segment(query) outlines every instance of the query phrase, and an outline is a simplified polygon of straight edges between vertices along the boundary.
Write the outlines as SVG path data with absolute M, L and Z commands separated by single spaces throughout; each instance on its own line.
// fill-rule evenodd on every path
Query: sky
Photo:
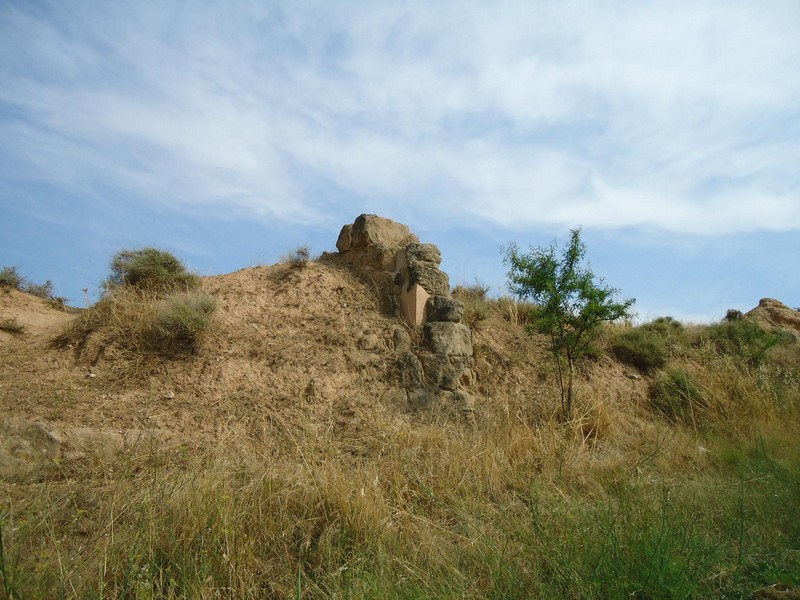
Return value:
M 491 1 L 155 1 L 117 2 L 0 0 L 0 266 L 15 266 L 32 281 L 52 280 L 56 293 L 84 306 L 84 287 L 94 300 L 118 250 L 153 246 L 173 252 L 192 269 L 206 276 L 274 262 L 301 245 L 316 253 L 334 250 L 340 228 L 365 212 L 404 222 L 424 241 L 439 245 L 452 284 L 486 284 L 496 296 L 505 293 L 506 270 L 500 248 L 513 241 L 523 248 L 566 242 L 570 229 L 581 228 L 591 269 L 635 304 L 640 321 L 667 315 L 692 322 L 718 321 L 729 307 L 747 311 L 767 296 L 800 307 L 800 1 Z

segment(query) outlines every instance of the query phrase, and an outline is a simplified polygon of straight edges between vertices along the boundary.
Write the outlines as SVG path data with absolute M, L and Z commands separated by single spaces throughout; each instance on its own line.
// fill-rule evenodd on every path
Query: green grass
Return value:
M 395 442 L 388 455 L 358 466 L 328 458 L 311 460 L 293 471 L 267 464 L 195 461 L 176 463 L 166 457 L 144 469 L 134 461 L 115 465 L 116 476 L 82 484 L 56 478 L 25 503 L 2 504 L 4 584 L 21 598 L 72 597 L 140 598 L 226 597 L 249 598 L 297 596 L 298 585 L 301 598 L 739 598 L 776 581 L 800 585 L 800 525 L 795 517 L 800 503 L 800 446 L 787 435 L 704 439 L 707 456 L 694 470 L 667 473 L 643 462 L 638 468 L 597 466 L 537 472 L 525 460 L 496 471 L 482 455 L 503 448 L 484 435 L 461 433 L 447 443 L 472 458 L 450 469 L 430 440 L 428 462 L 423 462 L 419 438 Z
M 210 325 L 212 315 L 216 307 L 215 300 L 206 294 L 192 293 L 175 295 L 162 302 L 153 321 L 144 325 L 143 336 L 150 351 L 160 356 L 173 357 L 195 353 L 199 347 L 202 336 Z

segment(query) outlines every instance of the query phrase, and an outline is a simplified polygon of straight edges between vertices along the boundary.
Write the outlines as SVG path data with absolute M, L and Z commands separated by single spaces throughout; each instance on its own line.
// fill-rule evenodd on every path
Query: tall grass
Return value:
M 777 581 L 800 584 L 800 526 L 791 507 L 800 506 L 800 448 L 790 429 L 774 428 L 749 437 L 707 437 L 687 468 L 687 453 L 663 441 L 654 448 L 631 448 L 611 462 L 555 421 L 537 431 L 511 421 L 481 428 L 429 424 L 382 437 L 380 452 L 355 462 L 340 454 L 336 437 L 306 438 L 298 431 L 272 432 L 284 441 L 273 460 L 256 459 L 258 442 L 233 434 L 227 447 L 185 461 L 171 454 L 119 458 L 95 479 L 62 479 L 53 473 L 41 493 L 1 509 L 6 556 L 5 579 L 23 597 L 183 598 L 286 598 L 299 594 L 304 598 L 608 598 L 741 597 Z

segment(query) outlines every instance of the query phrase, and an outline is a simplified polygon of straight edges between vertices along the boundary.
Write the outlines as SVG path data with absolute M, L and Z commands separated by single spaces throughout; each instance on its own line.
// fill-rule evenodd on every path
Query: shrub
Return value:
M 153 248 L 148 247 L 140 250 L 122 250 L 115 255 L 111 262 L 111 274 L 105 283 L 108 288 L 119 286 L 130 286 L 155 292 L 166 294 L 174 292 L 184 292 L 196 288 L 199 283 L 198 276 L 187 271 L 186 266 L 171 253 Z
M 300 246 L 293 251 L 282 257 L 282 262 L 285 262 L 291 269 L 301 269 L 306 267 L 310 258 L 310 248 L 305 244 L 304 246 Z
M 641 326 L 644 329 L 656 333 L 665 338 L 669 338 L 677 336 L 683 332 L 685 328 L 681 322 L 670 316 L 666 316 L 664 317 L 659 317 L 652 321 Z
M 0 269 L 0 287 L 7 287 L 20 290 L 25 283 L 26 280 L 18 271 L 16 267 L 12 266 L 7 266 Z
M 724 318 L 725 321 L 736 321 L 742 318 L 743 314 L 741 310 L 733 309 L 728 309 Z
M 134 359 L 132 365 L 135 370 L 145 357 L 179 358 L 193 354 L 198 350 L 202 336 L 208 328 L 216 305 L 214 299 L 207 295 L 197 292 L 183 293 L 164 298 L 151 291 L 128 287 L 120 287 L 104 297 L 93 306 L 84 312 L 53 340 L 53 345 L 60 348 L 75 347 L 78 353 L 86 352 L 97 356 L 110 346 L 121 350 L 124 356 Z M 121 371 L 127 375 L 128 366 L 120 363 Z
M 23 284 L 22 291 L 46 300 L 52 300 L 55 298 L 54 293 L 54 288 L 53 284 L 50 280 L 46 280 L 43 284 L 27 283 Z
M 635 367 L 644 372 L 648 372 L 662 367 L 666 364 L 667 356 L 667 351 L 665 339 L 653 331 L 641 327 L 628 330 L 616 335 L 611 344 L 613 353 L 620 361 Z
M 781 342 L 784 336 L 780 333 L 767 331 L 755 322 L 748 319 L 739 319 L 737 320 L 725 321 L 719 324 L 709 326 L 706 332 L 709 339 L 720 353 L 736 356 L 752 366 L 757 366 L 763 363 L 767 357 L 770 350 Z
M 683 369 L 674 369 L 668 371 L 651 385 L 650 396 L 651 404 L 659 412 L 673 422 L 682 421 L 689 421 L 696 425 L 696 410 L 706 408 L 707 404 L 701 388 L 690 373 Z
M 155 321 L 147 325 L 143 333 L 144 340 L 151 351 L 160 355 L 173 357 L 195 353 L 198 349 L 201 337 L 208 327 L 211 321 L 211 317 L 216 307 L 215 300 L 206 294 L 196 293 L 189 293 L 176 295 L 164 301 L 164 305 L 159 308 Z

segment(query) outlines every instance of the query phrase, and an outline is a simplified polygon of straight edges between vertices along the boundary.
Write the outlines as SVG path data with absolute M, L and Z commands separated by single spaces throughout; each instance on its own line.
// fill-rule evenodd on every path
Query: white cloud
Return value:
M 800 155 L 799 137 L 781 135 L 780 122 L 798 123 L 800 7 L 790 1 L 760 3 L 523 3 L 395 6 L 369 3 L 346 10 L 329 4 L 257 6 L 245 3 L 197 4 L 180 9 L 159 4 L 99 8 L 78 4 L 74 13 L 58 4 L 38 13 L 6 6 L 1 11 L 0 151 L 27 162 L 35 176 L 77 186 L 99 179 L 125 187 L 151 201 L 189 206 L 222 205 L 280 219 L 320 222 L 323 201 L 304 192 L 306 180 L 316 179 L 384 206 L 401 199 L 427 212 L 434 205 L 455 207 L 493 223 L 516 228 L 548 223 L 615 228 L 642 225 L 699 233 L 800 229 L 797 162 Z

